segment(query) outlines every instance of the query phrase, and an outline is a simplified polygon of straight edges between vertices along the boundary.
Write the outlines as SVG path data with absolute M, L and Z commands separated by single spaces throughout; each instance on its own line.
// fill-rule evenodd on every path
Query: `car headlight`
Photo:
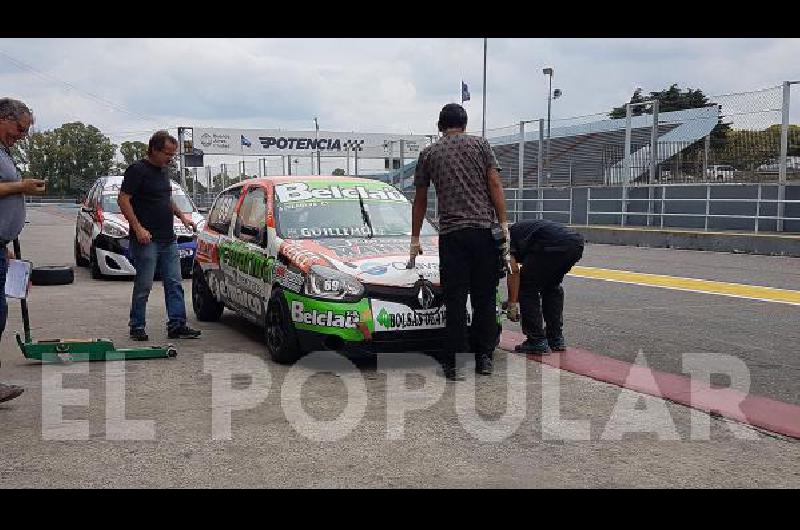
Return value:
M 125 226 L 106 220 L 102 225 L 102 233 L 111 237 L 117 238 L 126 237 L 128 236 L 128 230 Z
M 331 268 L 318 265 L 312 265 L 307 275 L 308 279 L 305 283 L 304 292 L 307 294 L 315 297 L 342 300 L 349 299 L 358 299 L 364 294 L 364 287 L 360 282 L 350 275 L 343 273 Z

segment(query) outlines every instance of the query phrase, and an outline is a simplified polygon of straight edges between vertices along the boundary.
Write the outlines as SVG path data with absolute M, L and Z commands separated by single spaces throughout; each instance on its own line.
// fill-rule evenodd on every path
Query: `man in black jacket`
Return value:
M 509 295 L 507 315 L 510 320 L 515 322 L 521 319 L 523 332 L 527 339 L 515 348 L 515 352 L 524 353 L 546 354 L 552 351 L 565 351 L 566 346 L 563 334 L 563 315 L 564 293 L 561 284 L 564 277 L 582 257 L 584 244 L 582 236 L 555 222 L 544 220 L 519 221 L 510 227 L 511 261 L 512 274 L 508 275 L 507 282 Z

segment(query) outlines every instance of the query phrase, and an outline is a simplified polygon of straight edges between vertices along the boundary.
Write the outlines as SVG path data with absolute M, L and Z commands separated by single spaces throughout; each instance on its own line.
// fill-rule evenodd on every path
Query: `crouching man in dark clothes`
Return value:
M 510 228 L 511 273 L 507 279 L 509 297 L 507 314 L 508 319 L 515 322 L 520 321 L 526 340 L 514 348 L 517 353 L 547 354 L 551 351 L 565 351 L 566 345 L 563 335 L 563 316 L 564 294 L 561 284 L 564 277 L 581 258 L 583 253 L 584 241 L 581 235 L 569 230 L 561 224 L 546 220 L 528 220 L 515 223 Z

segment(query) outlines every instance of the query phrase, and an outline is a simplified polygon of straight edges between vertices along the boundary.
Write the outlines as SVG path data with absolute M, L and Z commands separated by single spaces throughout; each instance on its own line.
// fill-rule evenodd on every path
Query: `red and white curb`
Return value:
M 726 388 L 715 388 L 684 375 L 662 372 L 577 348 L 567 348 L 567 352 L 554 352 L 548 355 L 527 355 L 528 359 L 645 394 L 669 400 L 695 409 L 717 413 L 721 416 L 794 438 L 800 439 L 800 406 Z M 512 353 L 516 345 L 524 341 L 525 337 L 522 333 L 503 330 L 499 347 Z

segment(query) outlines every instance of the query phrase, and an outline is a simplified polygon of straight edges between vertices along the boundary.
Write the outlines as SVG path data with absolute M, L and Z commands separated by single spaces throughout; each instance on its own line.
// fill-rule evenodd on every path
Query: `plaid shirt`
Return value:
M 415 187 L 427 187 L 433 182 L 437 197 L 439 215 L 440 233 L 445 234 L 467 227 L 489 228 L 495 218 L 495 211 L 491 199 L 488 186 L 488 171 L 492 168 L 500 170 L 497 160 L 488 142 L 480 137 L 463 134 L 443 136 L 438 141 L 421 152 L 416 166 L 414 182 Z

